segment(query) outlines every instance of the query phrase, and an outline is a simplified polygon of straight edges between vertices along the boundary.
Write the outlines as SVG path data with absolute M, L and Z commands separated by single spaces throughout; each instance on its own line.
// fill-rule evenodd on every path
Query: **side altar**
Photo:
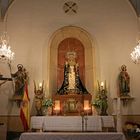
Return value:
M 92 98 L 91 94 L 77 94 L 71 93 L 73 94 L 62 95 L 58 95 L 56 94 L 52 96 L 52 97 L 54 104 L 53 109 L 53 113 L 51 114 L 56 115 L 68 116 L 81 115 L 90 115 L 92 114 L 92 110 L 91 103 Z

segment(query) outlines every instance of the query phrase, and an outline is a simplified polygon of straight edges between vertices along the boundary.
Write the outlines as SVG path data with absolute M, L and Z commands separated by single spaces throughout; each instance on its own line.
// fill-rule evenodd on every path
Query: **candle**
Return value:
M 41 90 L 42 86 L 42 83 L 39 83 L 39 87 Z
M 104 82 L 101 82 L 101 88 L 104 89 Z
M 60 111 L 60 107 L 55 107 L 54 110 L 56 114 L 57 117 L 57 113 L 58 115 Z
M 54 110 L 57 116 L 58 113 L 59 115 L 60 109 L 60 101 L 59 100 L 55 100 L 54 104 L 55 104 Z
M 88 114 L 90 111 L 90 109 L 89 100 L 84 100 L 84 111 L 88 116 Z
M 88 114 L 90 110 L 90 108 L 88 107 L 84 107 L 84 110 L 88 117 Z

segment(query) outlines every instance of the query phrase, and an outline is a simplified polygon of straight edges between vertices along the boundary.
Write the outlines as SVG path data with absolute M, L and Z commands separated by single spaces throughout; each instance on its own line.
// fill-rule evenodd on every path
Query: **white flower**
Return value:
M 136 132 L 140 132 L 140 128 L 136 128 Z

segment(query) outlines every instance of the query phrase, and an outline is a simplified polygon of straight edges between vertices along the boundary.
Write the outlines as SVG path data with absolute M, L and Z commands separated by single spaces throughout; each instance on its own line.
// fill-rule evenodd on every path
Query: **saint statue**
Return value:
M 76 52 L 67 52 L 66 56 L 67 60 L 65 63 L 64 68 L 64 79 L 63 83 L 61 87 L 58 91 L 58 94 L 62 95 L 65 94 L 71 93 L 84 94 L 88 94 L 88 92 L 84 86 L 83 85 L 80 79 L 79 72 L 79 66 L 75 59 L 76 59 L 77 55 L 76 57 Z
M 36 112 L 37 112 L 36 116 L 42 116 L 43 115 L 42 106 L 43 101 L 44 97 L 44 87 L 43 89 L 44 81 L 42 85 L 42 86 L 37 89 L 35 81 L 34 82 L 34 86 L 35 100 L 35 104 Z
M 100 115 L 103 116 L 108 115 L 107 112 L 108 106 L 108 102 L 107 98 L 106 91 L 105 89 L 102 89 L 99 95 L 100 103 L 101 111 Z
M 15 95 L 22 96 L 23 96 L 25 84 L 28 82 L 28 74 L 26 70 L 23 66 L 22 64 L 18 64 L 17 67 L 18 68 L 17 72 L 16 72 L 13 74 L 11 74 L 12 78 L 14 78 L 15 84 Z
M 128 73 L 127 74 L 127 70 L 126 65 L 122 65 L 121 67 L 121 71 L 118 78 L 119 82 L 119 87 L 120 95 L 123 96 L 128 96 L 128 94 L 130 91 L 130 77 Z

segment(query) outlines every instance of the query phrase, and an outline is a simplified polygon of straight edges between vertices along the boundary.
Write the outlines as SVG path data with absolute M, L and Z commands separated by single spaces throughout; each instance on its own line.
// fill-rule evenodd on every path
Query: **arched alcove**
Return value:
M 95 70 L 94 48 L 92 40 L 87 32 L 81 28 L 72 26 L 67 26 L 58 30 L 53 34 L 51 39 L 50 46 L 49 51 L 50 49 L 50 54 L 49 73 L 49 80 L 48 78 L 49 84 L 48 83 L 49 89 L 49 94 L 51 95 L 56 93 L 59 87 L 58 86 L 57 77 L 59 77 L 58 74 L 59 69 L 58 64 L 58 55 L 59 45 L 65 40 L 69 38 L 79 41 L 82 45 L 83 46 L 84 54 L 82 54 L 84 58 L 85 59 L 81 58 L 84 62 L 84 77 L 82 82 L 85 83 L 85 86 L 90 93 L 92 94 L 94 89 Z M 63 57 L 60 59 L 64 59 Z M 62 62 L 63 64 L 63 61 Z M 82 72 L 82 69 L 81 70 Z

